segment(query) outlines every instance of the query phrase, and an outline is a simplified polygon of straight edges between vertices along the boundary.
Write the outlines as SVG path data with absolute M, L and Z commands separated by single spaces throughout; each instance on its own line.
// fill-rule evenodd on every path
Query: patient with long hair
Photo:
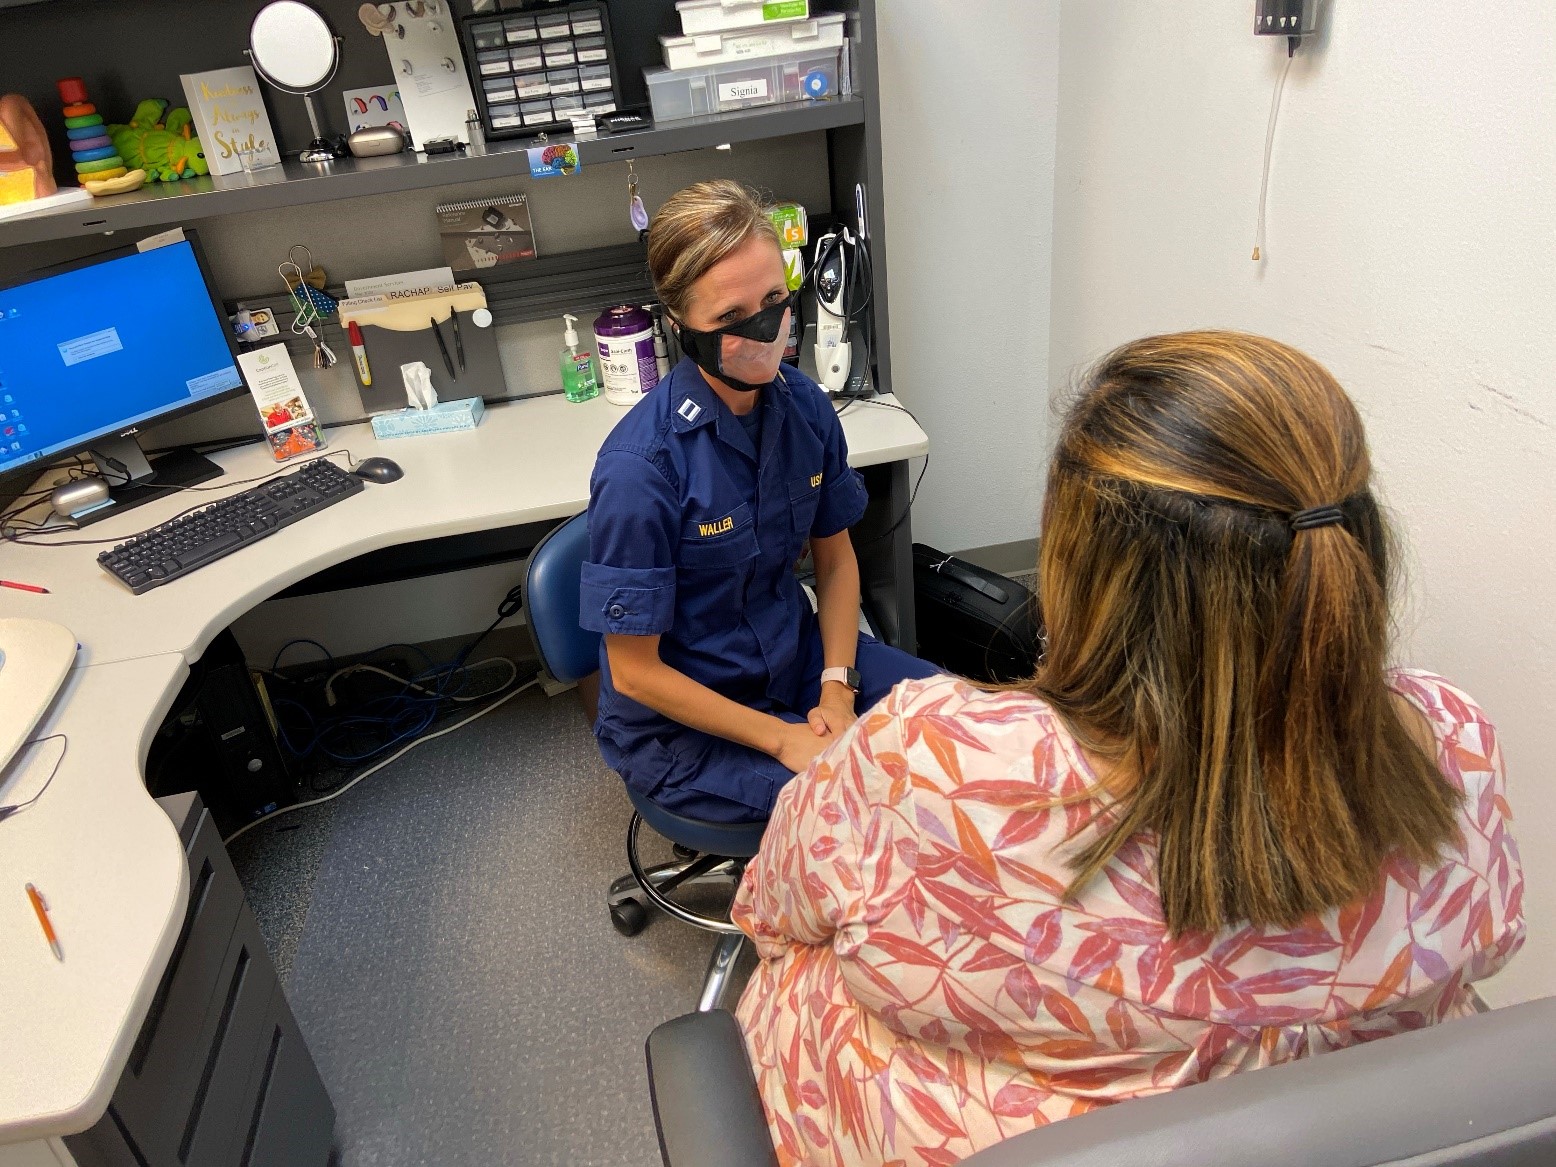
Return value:
M 1389 665 L 1391 535 L 1373 492 L 1367 442 L 1357 410 L 1334 378 L 1309 356 L 1272 340 L 1221 331 L 1152 337 L 1123 346 L 1096 365 L 1068 417 L 1053 457 L 1043 514 L 1038 586 L 1048 640 L 1034 678 L 993 691 L 947 677 L 901 683 L 779 796 L 761 854 L 746 870 L 734 913 L 763 958 L 737 1010 L 783 1164 L 949 1164 L 1015 1133 L 1100 1106 L 1438 1023 L 1472 1008 L 1471 982 L 1496 973 L 1523 942 L 1522 878 L 1495 729 L 1472 699 L 1436 674 Z

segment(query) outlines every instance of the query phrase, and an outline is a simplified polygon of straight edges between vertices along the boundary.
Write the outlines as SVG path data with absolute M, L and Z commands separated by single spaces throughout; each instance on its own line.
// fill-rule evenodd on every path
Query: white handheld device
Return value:
M 830 393 L 840 393 L 847 383 L 851 366 L 851 345 L 848 339 L 848 309 L 845 302 L 848 283 L 847 251 L 855 245 L 855 239 L 846 226 L 840 226 L 819 238 L 815 248 L 813 273 L 817 303 L 814 355 L 817 370 L 823 387 Z

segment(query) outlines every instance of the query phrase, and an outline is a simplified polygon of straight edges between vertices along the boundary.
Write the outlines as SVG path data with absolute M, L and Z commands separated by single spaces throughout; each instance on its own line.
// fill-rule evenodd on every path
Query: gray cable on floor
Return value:
M 223 844 L 229 844 L 255 827 L 276 817 L 331 801 L 351 789 L 364 779 L 377 772 L 423 743 L 448 734 L 471 723 L 509 701 L 514 697 L 539 683 L 538 677 L 511 690 L 476 712 L 445 728 L 426 734 L 407 743 L 390 756 L 374 764 L 336 790 L 321 797 L 280 808 L 246 824 L 223 840 Z

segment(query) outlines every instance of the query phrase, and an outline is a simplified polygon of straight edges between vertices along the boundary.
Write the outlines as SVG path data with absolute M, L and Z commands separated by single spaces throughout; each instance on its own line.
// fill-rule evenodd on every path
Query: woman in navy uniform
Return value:
M 755 193 L 737 182 L 697 183 L 669 199 L 652 221 L 647 252 L 655 287 L 686 356 L 619 424 L 601 448 L 591 480 L 589 558 L 582 571 L 581 624 L 602 633 L 600 706 L 595 730 L 604 758 L 634 790 L 675 813 L 721 823 L 766 820 L 780 788 L 901 679 L 935 673 L 927 663 L 859 633 L 859 572 L 847 529 L 865 512 L 866 494 L 860 475 L 848 466 L 846 442 L 832 403 L 812 380 L 780 361 L 796 300 L 787 288 L 778 236 Z M 808 541 L 815 564 L 818 611 L 814 613 L 793 571 Z

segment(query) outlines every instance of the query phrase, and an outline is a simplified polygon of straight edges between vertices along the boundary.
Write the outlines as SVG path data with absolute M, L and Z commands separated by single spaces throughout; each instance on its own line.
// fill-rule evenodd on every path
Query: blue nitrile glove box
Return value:
M 372 416 L 371 423 L 375 436 L 383 439 L 475 429 L 484 413 L 484 401 L 480 396 L 451 401 L 441 401 L 430 409 L 408 408 Z

